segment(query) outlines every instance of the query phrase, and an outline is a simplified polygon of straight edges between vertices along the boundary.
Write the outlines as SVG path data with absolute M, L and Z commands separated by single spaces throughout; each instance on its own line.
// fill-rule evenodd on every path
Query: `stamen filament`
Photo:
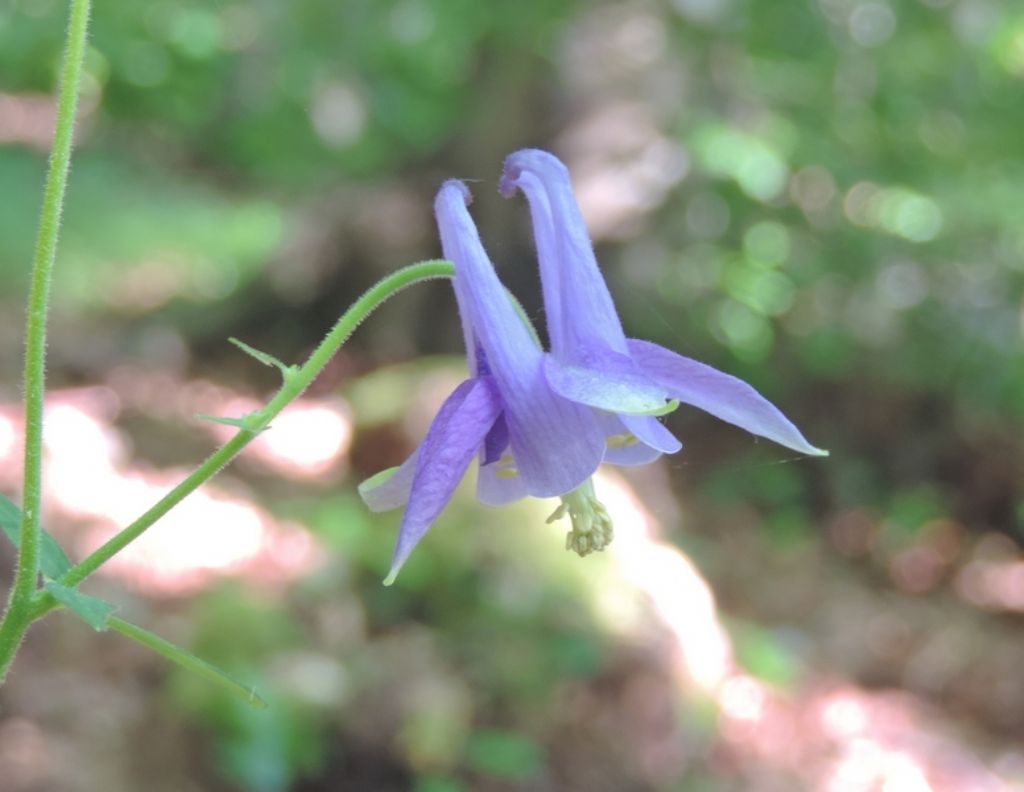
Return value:
M 568 513 L 573 526 L 566 537 L 566 549 L 574 551 L 582 557 L 596 551 L 602 551 L 611 543 L 614 533 L 612 520 L 602 503 L 596 497 L 591 478 L 576 489 L 561 497 L 562 503 L 547 519 L 547 523 L 551 523 Z

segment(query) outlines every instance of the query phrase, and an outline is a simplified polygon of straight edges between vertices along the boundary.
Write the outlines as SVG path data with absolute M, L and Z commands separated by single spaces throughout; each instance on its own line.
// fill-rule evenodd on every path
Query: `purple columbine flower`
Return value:
M 360 494 L 374 512 L 406 506 L 390 573 L 385 582 L 389 584 L 450 499 L 475 455 L 479 457 L 478 498 L 489 505 L 502 505 L 526 496 L 560 497 L 562 502 L 548 522 L 568 514 L 573 522 L 565 545 L 581 555 L 605 548 L 612 538 L 612 521 L 594 493 L 591 476 L 601 461 L 625 465 L 640 465 L 682 448 L 678 440 L 656 419 L 684 401 L 750 431 L 806 454 L 827 454 L 809 444 L 789 420 L 745 382 L 652 343 L 626 338 L 596 260 L 564 165 L 545 151 L 523 150 L 508 157 L 500 189 L 508 196 L 520 188 L 528 198 L 535 228 L 552 352 L 544 353 L 527 319 L 502 286 L 483 248 L 467 208 L 471 194 L 462 182 L 450 181 L 441 187 L 435 205 L 444 255 L 455 264 L 454 287 L 466 344 L 470 375 L 445 401 L 421 445 L 401 466 L 381 472 L 359 485 Z
M 823 456 L 828 453 L 813 446 L 776 407 L 743 381 L 653 343 L 626 337 L 596 260 L 590 239 L 573 192 L 568 169 L 554 155 L 530 148 L 513 153 L 506 160 L 499 190 L 508 198 L 520 189 L 528 200 L 534 227 L 552 352 L 543 365 L 550 388 L 565 398 L 594 407 L 610 434 L 605 460 L 622 464 L 640 464 L 682 448 L 678 440 L 654 417 L 641 415 L 644 405 L 654 408 L 659 400 L 670 399 L 697 407 L 721 419 L 801 453 Z
M 544 371 L 544 354 L 531 328 L 499 280 L 485 252 L 467 208 L 471 194 L 463 183 L 449 180 L 440 189 L 435 205 L 444 256 L 455 264 L 454 288 L 466 344 L 470 375 L 444 402 L 421 445 L 402 465 L 378 474 L 359 485 L 360 494 L 374 512 L 406 506 L 387 584 L 393 581 L 403 563 L 446 505 L 475 455 L 481 457 L 477 496 L 488 505 L 501 505 L 526 496 L 549 497 L 572 493 L 586 483 L 603 458 L 606 437 L 597 416 L 589 407 L 558 395 L 547 382 Z

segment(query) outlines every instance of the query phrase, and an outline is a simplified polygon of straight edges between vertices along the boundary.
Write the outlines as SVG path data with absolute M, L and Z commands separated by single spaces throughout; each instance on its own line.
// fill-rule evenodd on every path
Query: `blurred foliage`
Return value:
M 62 243 L 68 250 L 57 298 L 62 309 L 134 313 L 145 312 L 176 296 L 205 303 L 223 298 L 258 274 L 280 242 L 284 222 L 282 210 L 269 201 L 249 200 L 230 201 L 200 183 L 179 180 L 165 171 L 86 153 L 75 160 L 75 189 L 69 197 Z M 0 232 L 5 238 L 0 285 L 10 300 L 20 298 L 27 284 L 28 269 L 20 265 L 31 258 L 36 207 L 32 201 L 9 201 L 0 216 Z M 0 149 L 0 170 L 4 175 L 3 184 L 12 194 L 31 196 L 42 180 L 44 162 L 21 151 Z
M 910 634 L 924 645 L 951 624 L 952 558 L 1004 536 L 1024 537 L 1024 225 L 1024 13 L 1013 4 L 977 0 L 677 0 L 621 2 L 428 0 L 106 1 L 95 6 L 80 146 L 74 163 L 55 285 L 55 329 L 91 348 L 55 354 L 54 382 L 83 376 L 70 354 L 89 359 L 97 380 L 118 364 L 119 343 L 155 327 L 174 336 L 194 371 L 215 379 L 245 377 L 228 345 L 207 349 L 194 328 L 211 323 L 286 358 L 309 348 L 352 296 L 385 270 L 436 254 L 429 196 L 443 177 L 481 178 L 474 213 L 503 276 L 536 314 L 536 280 L 524 202 L 499 204 L 493 189 L 502 156 L 516 146 L 541 145 L 565 154 L 580 182 L 605 176 L 602 196 L 619 214 L 594 226 L 601 259 L 629 331 L 705 360 L 755 383 L 834 456 L 808 465 L 682 409 L 667 420 L 688 445 L 667 467 L 692 519 L 666 528 L 716 585 L 743 670 L 780 688 L 796 691 L 822 656 L 869 680 L 915 687 Z M 331 552 L 322 569 L 275 599 L 249 585 L 227 583 L 196 598 L 189 647 L 258 684 L 273 709 L 258 717 L 198 680 L 174 674 L 166 702 L 204 736 L 203 760 L 238 788 L 272 792 L 331 777 L 363 780 L 361 788 L 430 791 L 533 788 L 583 772 L 588 756 L 606 773 L 563 788 L 730 789 L 719 761 L 657 785 L 608 746 L 637 725 L 612 706 L 568 727 L 561 707 L 580 688 L 615 702 L 623 676 L 650 673 L 601 609 L 602 560 L 552 556 L 550 534 L 530 505 L 492 512 L 458 499 L 390 590 L 379 587 L 398 519 L 367 514 L 351 485 L 409 452 L 408 419 L 449 368 L 435 361 L 352 376 L 393 358 L 457 348 L 458 322 L 448 291 L 424 289 L 400 298 L 366 326 L 320 387 L 345 385 L 358 431 L 350 480 L 331 488 L 259 482 L 269 510 L 309 527 Z M 17 326 L 38 209 L 48 118 L 35 102 L 53 89 L 66 10 L 58 0 L 4 0 L 0 13 L 0 328 Z M 691 701 L 681 718 L 697 752 L 713 743 L 714 715 Z M 842 641 L 898 632 L 901 650 L 872 664 Z M 961 690 L 952 708 L 999 731 L 1002 721 Z M 914 551 L 931 552 L 929 577 L 899 577 L 900 564 Z M 971 622 L 960 656 L 986 654 Z
M 546 773 L 543 743 L 552 737 L 558 721 L 557 709 L 542 715 L 551 699 L 563 698 L 572 686 L 608 673 L 616 657 L 600 619 L 578 604 L 592 598 L 599 581 L 582 575 L 568 555 L 545 553 L 551 532 L 535 509 L 512 508 L 490 515 L 485 532 L 478 527 L 483 507 L 458 499 L 433 537 L 404 571 L 400 585 L 383 589 L 378 581 L 389 560 L 397 520 L 370 520 L 358 499 L 348 496 L 294 498 L 279 504 L 278 510 L 310 527 L 332 552 L 319 569 L 291 591 L 286 602 L 272 601 L 247 587 L 228 582 L 201 596 L 190 614 L 193 650 L 228 666 L 269 696 L 269 717 L 255 719 L 246 704 L 214 690 L 189 673 L 175 670 L 170 695 L 173 707 L 200 721 L 214 736 L 214 757 L 220 771 L 249 789 L 272 792 L 319 773 L 334 774 L 367 788 L 409 787 L 415 777 L 423 790 L 463 789 L 456 778 L 528 782 Z M 369 767 L 366 758 L 382 748 L 387 752 Z
M 481 59 L 514 52 L 525 43 L 547 38 L 548 28 L 564 14 L 567 3 L 529 0 L 511 5 L 483 6 L 470 0 L 405 0 L 397 2 L 301 0 L 285 7 L 269 3 L 156 2 L 143 5 L 117 0 L 98 10 L 93 27 L 89 72 L 92 94 L 102 93 L 104 116 L 121 127 L 111 134 L 125 141 L 136 131 L 166 143 L 174 154 L 250 180 L 281 182 L 305 188 L 325 185 L 344 175 L 373 177 L 441 144 L 475 98 L 470 88 Z M 0 21 L 0 69 L 7 89 L 46 91 L 52 86 L 62 32 L 60 3 L 12 0 Z

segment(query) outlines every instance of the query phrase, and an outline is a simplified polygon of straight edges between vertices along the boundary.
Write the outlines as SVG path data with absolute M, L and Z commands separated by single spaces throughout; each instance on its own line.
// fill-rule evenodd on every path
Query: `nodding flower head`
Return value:
M 779 410 L 743 381 L 649 342 L 627 338 L 596 260 L 565 166 L 554 155 L 538 150 L 522 150 L 507 158 L 500 188 L 507 197 L 521 190 L 529 202 L 535 234 L 551 350 L 545 353 L 526 317 L 499 281 L 468 211 L 470 192 L 461 181 L 447 181 L 436 196 L 435 209 L 444 256 L 455 264 L 453 283 L 464 335 L 470 376 L 445 400 L 420 446 L 402 465 L 377 474 L 360 485 L 360 495 L 375 512 L 405 506 L 388 584 L 439 515 L 475 457 L 479 464 L 477 496 L 488 505 L 500 505 L 528 496 L 562 498 L 552 520 L 568 514 L 572 523 L 566 546 L 583 555 L 605 548 L 612 538 L 612 522 L 594 492 L 590 477 L 601 462 L 639 466 L 682 446 L 657 418 L 685 403 L 802 453 L 822 455 Z
M 400 466 L 372 477 L 360 486 L 360 493 L 371 509 L 380 510 L 406 506 L 391 570 L 389 583 L 445 506 L 475 456 L 479 458 L 478 497 L 487 504 L 499 505 L 527 496 L 550 497 L 572 492 L 589 478 L 601 461 L 606 440 L 598 420 L 590 408 L 558 395 L 548 384 L 543 371 L 544 355 L 530 327 L 499 280 L 485 252 L 467 208 L 470 193 L 463 183 L 451 180 L 443 185 L 434 204 L 445 257 L 455 264 L 454 288 L 464 333 L 471 377 L 457 387 L 443 404 L 420 447 Z

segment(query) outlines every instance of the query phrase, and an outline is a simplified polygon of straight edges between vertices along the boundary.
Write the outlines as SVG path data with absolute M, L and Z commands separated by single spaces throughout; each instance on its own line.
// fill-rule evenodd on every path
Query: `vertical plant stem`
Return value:
M 0 681 L 2 681 L 29 624 L 32 599 L 37 588 L 40 536 L 40 516 L 42 489 L 42 439 L 45 378 L 46 331 L 51 282 L 71 155 L 81 78 L 86 46 L 91 0 L 71 0 L 69 21 L 60 79 L 55 136 L 45 183 L 43 203 L 32 268 L 26 327 L 24 383 L 25 415 L 25 446 L 21 535 L 15 578 L 0 631 Z

